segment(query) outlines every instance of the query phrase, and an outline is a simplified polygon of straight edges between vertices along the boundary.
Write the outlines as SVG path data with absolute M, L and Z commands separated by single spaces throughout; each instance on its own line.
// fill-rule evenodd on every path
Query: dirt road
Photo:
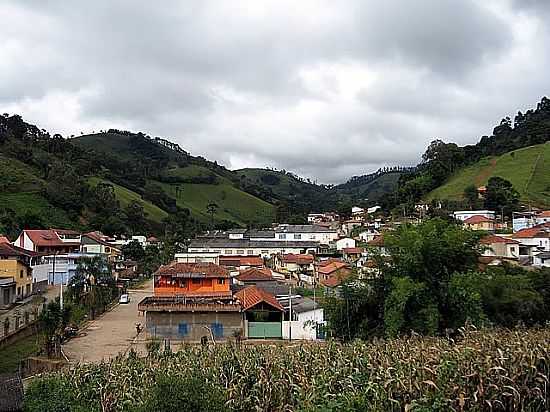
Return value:
M 144 297 L 153 295 L 153 286 L 152 281 L 148 281 L 143 289 L 129 291 L 131 302 L 127 304 L 118 304 L 110 311 L 105 313 L 99 318 L 90 322 L 86 328 L 81 331 L 81 336 L 72 339 L 63 346 L 63 351 L 71 362 L 99 362 L 104 359 L 115 357 L 118 353 L 127 351 L 134 341 L 136 337 L 136 323 L 145 324 L 144 318 L 138 315 L 137 305 Z

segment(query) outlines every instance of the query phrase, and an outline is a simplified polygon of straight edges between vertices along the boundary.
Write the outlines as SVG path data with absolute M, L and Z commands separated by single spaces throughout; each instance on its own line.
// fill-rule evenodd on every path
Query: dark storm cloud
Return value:
M 70 134 L 110 127 L 122 127 L 172 139 L 195 154 L 222 161 L 227 167 L 270 166 L 294 171 L 324 182 L 334 182 L 387 165 L 416 163 L 428 142 L 437 137 L 469 144 L 490 131 L 500 117 L 531 106 L 548 91 L 549 83 L 544 70 L 548 62 L 548 35 L 540 15 L 547 9 L 542 2 L 425 0 L 412 2 L 403 0 L 330 2 L 314 1 L 167 1 L 162 3 L 106 0 L 93 2 L 31 1 L 0 2 L 0 12 L 4 17 L 0 32 L 0 59 L 0 110 L 20 113 L 42 127 Z

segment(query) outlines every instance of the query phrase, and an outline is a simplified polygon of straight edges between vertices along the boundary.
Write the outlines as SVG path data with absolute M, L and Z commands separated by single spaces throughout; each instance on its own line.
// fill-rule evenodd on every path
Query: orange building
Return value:
M 229 272 L 225 268 L 213 263 L 182 263 L 174 262 L 168 265 L 160 267 L 154 275 L 154 292 L 155 296 L 178 296 L 192 298 L 203 298 L 232 299 L 232 294 L 230 287 Z

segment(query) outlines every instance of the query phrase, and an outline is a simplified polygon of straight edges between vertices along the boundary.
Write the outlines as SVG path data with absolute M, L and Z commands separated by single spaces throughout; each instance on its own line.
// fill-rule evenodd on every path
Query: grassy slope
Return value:
M 156 222 L 161 222 L 168 214 L 167 212 L 150 202 L 144 199 L 138 194 L 121 186 L 97 177 L 92 177 L 88 179 L 90 185 L 95 186 L 101 182 L 112 184 L 114 188 L 116 197 L 119 201 L 121 206 L 124 207 L 134 201 L 141 203 L 148 218 Z
M 37 336 L 30 336 L 0 349 L 0 373 L 13 373 L 19 371 L 19 364 L 22 360 L 34 355 L 39 351 L 39 346 L 37 343 Z
M 217 185 L 197 184 L 173 184 L 159 183 L 170 196 L 174 197 L 177 201 L 178 206 L 189 209 L 194 216 L 203 221 L 207 221 L 210 217 L 206 210 L 209 203 L 212 202 L 216 203 L 219 207 L 214 217 L 219 220 L 228 220 L 240 224 L 247 222 L 271 223 L 274 213 L 274 206 L 262 200 L 240 190 L 226 182 L 223 177 L 221 183 Z M 176 187 L 179 187 L 178 195 L 176 195 Z
M 259 185 L 267 187 L 271 189 L 275 196 L 282 198 L 288 198 L 289 196 L 293 196 L 295 191 L 293 187 L 297 187 L 301 190 L 310 190 L 321 191 L 321 189 L 312 184 L 306 182 L 302 182 L 286 174 L 276 171 L 272 171 L 267 169 L 255 168 L 246 168 L 244 169 L 235 170 L 235 172 L 239 177 L 244 175 L 248 179 Z M 279 183 L 274 185 L 269 185 L 261 181 L 261 177 L 266 175 L 276 175 L 279 179 Z
M 61 209 L 54 207 L 42 194 L 45 183 L 42 179 L 35 175 L 35 171 L 23 163 L 15 159 L 0 154 L 0 205 L 16 212 L 17 216 L 22 216 L 26 214 L 33 214 L 39 216 L 44 225 L 50 227 L 74 227 L 74 224 L 68 214 Z
M 428 196 L 428 200 L 436 198 L 443 199 L 458 199 L 462 197 L 465 188 L 469 185 L 473 184 L 477 186 L 485 185 L 490 177 L 499 176 L 510 181 L 521 195 L 521 201 L 530 202 L 534 205 L 545 207 L 550 206 L 550 144 L 541 144 L 513 151 L 500 156 L 483 159 L 473 165 L 466 167 L 450 178 L 448 182 L 431 192 Z

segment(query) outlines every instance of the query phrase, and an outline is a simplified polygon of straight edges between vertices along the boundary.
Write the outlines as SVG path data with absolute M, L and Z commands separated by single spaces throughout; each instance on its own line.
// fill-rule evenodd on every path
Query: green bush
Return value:
M 157 378 L 148 395 L 141 410 L 143 412 L 171 412 L 175 411 L 182 412 L 214 412 L 226 410 L 224 394 L 223 390 L 206 381 L 204 377 L 198 374 L 183 376 L 162 374 Z
M 76 397 L 74 389 L 65 378 L 56 375 L 48 377 L 40 378 L 31 383 L 25 393 L 24 402 L 24 412 L 87 412 L 101 410 L 93 405 L 93 403 L 86 402 L 81 404 Z

